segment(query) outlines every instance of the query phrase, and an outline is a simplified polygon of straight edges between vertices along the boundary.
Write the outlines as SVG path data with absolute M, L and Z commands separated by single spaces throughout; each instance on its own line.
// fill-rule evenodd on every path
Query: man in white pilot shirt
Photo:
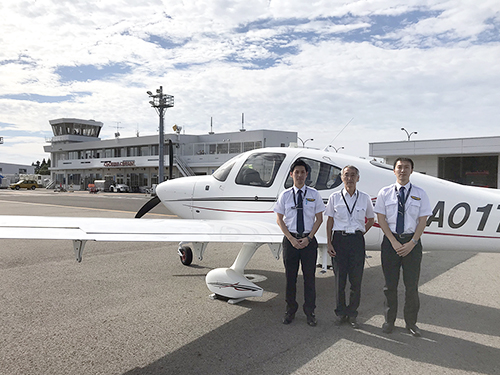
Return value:
M 397 315 L 398 301 L 397 292 L 401 267 L 403 271 L 403 279 L 406 291 L 405 295 L 404 316 L 407 330 L 415 337 L 420 337 L 421 333 L 416 324 L 420 305 L 418 293 L 418 286 L 422 256 L 422 245 L 420 239 L 426 225 L 427 217 L 432 214 L 432 211 L 428 197 L 424 190 L 409 182 L 414 165 L 412 159 L 399 157 L 394 161 L 393 170 L 397 179 L 396 183 L 383 188 L 379 192 L 374 210 L 377 215 L 378 223 L 384 234 L 381 250 L 382 267 L 385 280 L 384 292 L 385 322 L 382 327 L 384 333 L 392 333 Z
M 330 195 L 325 212 L 327 218 L 327 230 L 328 252 L 332 259 L 335 274 L 336 304 L 337 325 L 348 322 L 354 329 L 359 328 L 357 318 L 361 295 L 361 286 L 365 260 L 365 245 L 364 234 L 374 225 L 374 214 L 373 207 L 369 194 L 359 191 L 356 187 L 360 177 L 358 168 L 349 164 L 342 169 L 341 176 L 345 188 Z M 346 303 L 345 289 L 347 282 L 349 276 L 350 288 L 349 304 Z
M 297 159 L 290 168 L 290 172 L 294 185 L 290 188 L 283 191 L 278 198 L 274 210 L 277 215 L 277 223 L 284 234 L 283 243 L 283 260 L 285 268 L 286 284 L 286 311 L 282 323 L 289 324 L 294 320 L 298 305 L 296 298 L 296 287 L 299 265 L 301 264 L 304 282 L 304 299 L 303 310 L 307 318 L 307 324 L 315 327 L 317 323 L 314 312 L 316 305 L 315 273 L 318 243 L 314 236 L 322 223 L 325 206 L 320 195 L 316 189 L 306 186 L 305 182 L 310 170 L 309 166 L 301 159 Z

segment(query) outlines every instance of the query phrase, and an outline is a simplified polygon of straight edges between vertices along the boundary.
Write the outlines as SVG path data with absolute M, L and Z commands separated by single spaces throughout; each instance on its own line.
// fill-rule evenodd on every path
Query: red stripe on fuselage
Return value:
M 500 239 L 500 237 L 489 236 L 473 235 L 468 234 L 450 233 L 435 232 L 429 231 L 424 231 L 424 234 L 426 234 L 444 236 L 464 237 L 468 238 L 489 239 Z M 380 224 L 376 223 L 372 226 L 379 228 L 380 228 Z
M 260 214 L 265 213 L 274 213 L 274 211 L 250 211 L 232 210 L 220 209 L 203 207 L 197 206 L 186 206 L 195 209 L 201 209 L 211 211 L 225 212 L 238 213 L 256 213 Z

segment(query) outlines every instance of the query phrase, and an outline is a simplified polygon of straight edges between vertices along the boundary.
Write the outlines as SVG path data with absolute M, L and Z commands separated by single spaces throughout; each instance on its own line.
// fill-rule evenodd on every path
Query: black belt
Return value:
M 412 238 L 414 234 L 415 233 L 402 233 L 404 234 L 391 233 L 393 234 L 395 238 L 405 239 Z
M 301 235 L 297 233 L 290 233 L 292 236 L 298 239 L 304 238 L 309 236 L 310 233 L 304 233 Z
M 348 232 L 340 230 L 336 230 L 335 232 L 334 230 L 334 234 L 338 234 L 344 236 L 361 235 L 359 234 L 363 235 L 364 234 L 363 231 L 359 230 L 356 230 L 353 234 L 352 232 Z

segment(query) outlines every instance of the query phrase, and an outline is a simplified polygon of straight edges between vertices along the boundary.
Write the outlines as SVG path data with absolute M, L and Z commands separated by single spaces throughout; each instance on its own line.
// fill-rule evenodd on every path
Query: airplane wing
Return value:
M 98 241 L 145 241 L 186 242 L 225 242 L 248 243 L 282 243 L 283 235 L 278 225 L 274 223 L 236 220 L 204 220 L 170 219 L 101 218 L 50 217 L 34 216 L 0 216 L 0 238 L 9 239 L 64 239 L 85 241 L 89 240 Z

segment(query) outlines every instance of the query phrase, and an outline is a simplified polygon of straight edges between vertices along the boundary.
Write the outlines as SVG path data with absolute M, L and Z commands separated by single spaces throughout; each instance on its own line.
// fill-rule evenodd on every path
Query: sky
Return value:
M 54 0 L 3 0 L 0 4 L 0 136 L 5 140 L 0 146 L 0 162 L 27 164 L 50 157 L 42 148 L 53 135 L 48 120 L 61 118 L 93 119 L 104 123 L 100 139 L 111 139 L 118 129 L 122 138 L 157 134 L 159 119 L 146 92 L 163 87 L 163 92 L 174 96 L 174 107 L 168 109 L 165 118 L 166 133 L 175 124 L 182 127 L 185 134 L 207 134 L 212 117 L 215 134 L 240 130 L 243 112 L 246 130 L 266 129 L 296 131 L 306 146 L 322 149 L 331 146 L 348 155 L 369 157 L 369 142 L 404 141 L 412 131 L 411 140 L 440 139 L 500 135 L 500 2 L 496 0 L 373 0 L 346 1 L 330 0 L 153 0 L 149 1 L 127 0 L 66 1 Z

